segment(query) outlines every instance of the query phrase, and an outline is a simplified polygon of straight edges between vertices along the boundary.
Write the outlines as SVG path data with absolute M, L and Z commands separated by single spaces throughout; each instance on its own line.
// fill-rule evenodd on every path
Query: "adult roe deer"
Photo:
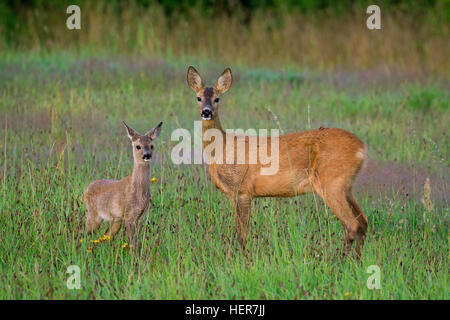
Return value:
M 150 187 L 150 161 L 152 158 L 154 146 L 154 142 L 158 137 L 161 130 L 162 122 L 142 136 L 124 122 L 126 128 L 133 147 L 133 155 L 134 165 L 132 173 L 123 179 L 119 180 L 98 180 L 91 183 L 84 192 L 84 199 L 87 207 L 86 224 L 86 232 L 89 234 L 98 229 L 103 221 L 109 221 L 110 225 L 106 234 L 113 238 L 120 229 L 124 220 L 127 234 L 132 245 L 136 248 L 136 226 L 141 216 L 148 210 L 151 198 Z
M 239 164 L 228 164 L 224 161 L 216 161 L 217 157 L 209 159 L 209 172 L 212 181 L 231 201 L 235 210 L 236 228 L 241 247 L 245 251 L 250 216 L 251 202 L 254 197 L 290 197 L 311 192 L 317 193 L 331 209 L 345 229 L 344 254 L 348 253 L 356 237 L 356 254 L 360 258 L 360 251 L 364 241 L 368 225 L 368 220 L 352 194 L 352 186 L 355 178 L 362 166 L 367 155 L 367 149 L 364 143 L 353 134 L 343 129 L 322 127 L 316 130 L 287 134 L 279 136 L 279 169 L 274 175 L 261 175 L 260 170 L 263 166 L 259 160 L 254 164 L 249 163 Z M 249 136 L 239 136 L 223 132 L 219 117 L 219 97 L 228 90 L 232 83 L 232 74 L 229 67 L 220 75 L 214 87 L 205 87 L 199 74 L 195 68 L 190 66 L 187 73 L 187 83 L 196 93 L 197 102 L 202 121 L 203 137 L 209 129 L 217 129 L 221 133 L 223 141 L 223 154 L 227 154 L 227 139 L 245 140 L 245 156 L 249 159 Z M 203 149 L 213 142 L 203 139 Z M 235 156 L 237 143 L 229 143 L 235 148 L 231 151 Z M 267 137 L 267 146 L 269 146 L 271 137 Z M 257 150 L 261 149 L 258 143 Z

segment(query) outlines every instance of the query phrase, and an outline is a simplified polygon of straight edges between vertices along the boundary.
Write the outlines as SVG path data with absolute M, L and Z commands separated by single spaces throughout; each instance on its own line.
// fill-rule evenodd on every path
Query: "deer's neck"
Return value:
M 223 137 L 223 141 L 225 144 L 225 140 L 226 136 L 224 131 L 221 125 L 220 120 L 218 115 L 216 115 L 213 119 L 209 120 L 202 120 L 202 137 L 205 137 L 205 132 L 209 130 L 210 129 L 214 129 L 219 130 Z M 205 139 L 201 139 L 203 140 L 203 148 L 205 148 L 210 144 L 212 143 L 214 139 L 212 139 L 209 141 L 205 141 Z
M 151 173 L 149 164 L 141 164 L 135 163 L 134 166 L 133 171 L 131 175 L 131 183 L 136 191 L 139 192 L 145 193 L 149 192 L 150 181 L 150 177 Z

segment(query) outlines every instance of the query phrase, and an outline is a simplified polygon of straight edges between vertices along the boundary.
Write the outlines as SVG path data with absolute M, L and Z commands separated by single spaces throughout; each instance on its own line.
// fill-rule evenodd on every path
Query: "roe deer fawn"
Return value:
M 161 130 L 162 122 L 148 132 L 144 136 L 138 133 L 124 122 L 128 135 L 132 142 L 134 166 L 131 174 L 123 179 L 119 180 L 98 180 L 91 183 L 84 192 L 84 199 L 87 207 L 86 226 L 86 232 L 89 234 L 98 229 L 103 221 L 109 221 L 110 225 L 106 234 L 113 238 L 120 229 L 124 220 L 127 234 L 132 245 L 136 248 L 137 233 L 139 230 L 138 222 L 141 216 L 148 210 L 151 198 L 150 187 L 150 161 L 152 157 L 154 147 L 153 145 Z
M 333 211 L 345 229 L 344 254 L 350 251 L 354 239 L 356 239 L 356 254 L 360 258 L 360 251 L 364 241 L 368 225 L 368 220 L 352 194 L 352 186 L 355 178 L 363 165 L 367 152 L 366 145 L 353 134 L 343 129 L 322 127 L 316 130 L 287 134 L 279 136 L 278 169 L 274 175 L 262 175 L 259 170 L 264 166 L 259 159 L 253 164 L 248 161 L 240 164 L 230 164 L 224 161 L 216 161 L 217 156 L 209 160 L 209 171 L 212 182 L 232 201 L 235 212 L 236 225 L 239 242 L 245 254 L 245 249 L 250 217 L 251 202 L 254 197 L 290 197 L 311 192 L 317 193 Z M 214 87 L 205 87 L 199 73 L 191 65 L 187 73 L 187 84 L 195 91 L 202 122 L 203 137 L 208 129 L 217 129 L 222 136 L 223 154 L 227 154 L 227 140 L 233 139 L 231 154 L 236 154 L 237 139 L 244 140 L 245 159 L 249 159 L 249 144 L 250 136 L 241 136 L 224 132 L 219 119 L 219 97 L 230 88 L 232 81 L 231 69 L 227 68 L 219 77 Z M 213 141 L 207 141 L 203 139 L 203 150 Z M 273 137 L 268 136 L 266 148 L 268 148 Z M 258 143 L 257 152 L 261 148 Z

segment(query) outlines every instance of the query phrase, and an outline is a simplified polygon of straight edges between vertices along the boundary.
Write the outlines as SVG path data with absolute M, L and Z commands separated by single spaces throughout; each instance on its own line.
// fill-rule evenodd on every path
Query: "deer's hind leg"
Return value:
M 327 188 L 322 189 L 320 183 L 314 183 L 314 188 L 317 194 L 323 198 L 328 207 L 332 210 L 343 226 L 345 234 L 343 251 L 345 256 L 351 250 L 354 239 L 359 237 L 360 233 L 360 225 L 354 214 L 350 205 L 347 199 L 347 192 L 344 183 L 339 183 L 339 180 L 333 184 L 321 184 Z M 358 246 L 356 253 L 359 258 L 360 255 L 360 246 Z
M 343 192 L 338 192 L 325 198 L 326 203 L 337 217 L 341 223 L 345 231 L 344 248 L 344 254 L 348 254 L 352 247 L 353 242 L 358 233 L 359 228 L 359 224 L 354 215 L 347 201 Z M 359 256 L 360 252 L 356 251 L 357 255 Z
M 360 255 L 360 251 L 364 243 L 365 238 L 368 227 L 368 219 L 366 215 L 364 214 L 359 205 L 355 199 L 352 193 L 351 189 L 350 188 L 347 192 L 346 197 L 347 195 L 347 200 L 350 206 L 355 217 L 359 224 L 359 227 L 357 232 L 357 236 L 356 251 L 358 255 Z
M 92 199 L 85 197 L 86 207 L 87 207 L 86 222 L 86 232 L 88 235 L 95 231 L 100 227 L 102 220 L 98 215 L 98 213 L 95 206 L 93 205 L 92 200 Z

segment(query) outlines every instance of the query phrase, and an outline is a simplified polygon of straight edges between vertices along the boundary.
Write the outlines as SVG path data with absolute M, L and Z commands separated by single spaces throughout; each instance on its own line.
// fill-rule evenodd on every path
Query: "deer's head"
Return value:
M 152 158 L 154 147 L 154 141 L 158 138 L 162 125 L 162 121 L 155 127 L 149 131 L 144 135 L 140 135 L 139 133 L 129 126 L 123 121 L 124 124 L 127 130 L 128 137 L 129 137 L 132 143 L 133 149 L 133 154 L 134 162 L 140 164 L 148 164 Z
M 190 66 L 187 73 L 187 81 L 190 88 L 196 92 L 196 97 L 198 106 L 202 119 L 207 121 L 212 120 L 217 116 L 219 103 L 221 95 L 227 91 L 231 87 L 232 81 L 232 74 L 230 68 L 225 69 L 223 73 L 219 77 L 215 86 L 213 87 L 205 87 L 202 80 L 200 75 L 194 67 Z

